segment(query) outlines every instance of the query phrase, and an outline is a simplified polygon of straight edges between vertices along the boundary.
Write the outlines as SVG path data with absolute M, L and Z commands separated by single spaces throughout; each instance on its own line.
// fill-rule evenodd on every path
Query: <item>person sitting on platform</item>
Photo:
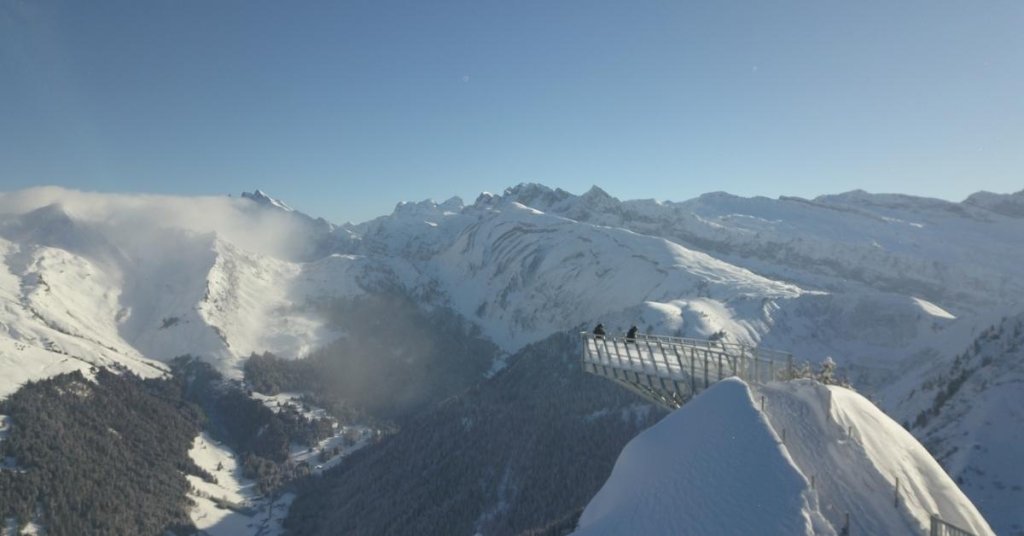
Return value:
M 634 324 L 628 331 L 626 335 L 626 343 L 635 343 L 637 335 L 638 328 Z
M 593 331 L 593 335 L 597 338 L 605 338 L 605 331 L 604 327 L 602 323 L 598 323 L 596 327 L 595 327 Z

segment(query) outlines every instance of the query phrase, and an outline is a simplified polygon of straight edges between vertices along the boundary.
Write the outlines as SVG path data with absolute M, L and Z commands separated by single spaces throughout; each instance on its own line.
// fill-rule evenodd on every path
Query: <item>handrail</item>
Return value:
M 613 380 L 656 402 L 672 407 L 677 407 L 701 390 L 727 377 L 736 376 L 752 383 L 763 383 L 781 379 L 786 372 L 793 373 L 793 362 L 791 354 L 754 346 L 717 340 L 707 340 L 654 335 L 638 335 L 634 338 L 601 336 L 581 331 L 583 367 L 585 371 Z
M 933 514 L 931 517 L 930 529 L 929 536 L 975 536 L 974 534 L 943 520 L 937 515 Z

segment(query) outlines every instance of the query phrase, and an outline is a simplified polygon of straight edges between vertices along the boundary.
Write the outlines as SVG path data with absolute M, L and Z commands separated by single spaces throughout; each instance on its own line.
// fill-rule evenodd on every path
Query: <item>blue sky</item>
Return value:
M 480 191 L 499 191 L 518 182 L 539 182 L 580 194 L 595 183 L 619 198 L 685 199 L 719 189 L 742 195 L 816 195 L 856 189 L 909 193 L 958 200 L 979 189 L 1010 193 L 1024 188 L 1024 2 L 1013 1 L 630 1 L 305 2 L 0 0 L 0 191 L 49 184 L 96 191 L 225 194 L 261 188 L 304 211 L 336 221 L 360 221 L 389 212 L 397 201 L 462 196 L 470 202 Z

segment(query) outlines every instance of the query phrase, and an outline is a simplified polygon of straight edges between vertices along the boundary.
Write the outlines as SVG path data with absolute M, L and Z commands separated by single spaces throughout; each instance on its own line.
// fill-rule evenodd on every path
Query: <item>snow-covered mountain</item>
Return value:
M 788 382 L 755 389 L 735 378 L 719 383 L 632 440 L 622 452 L 607 482 L 584 510 L 575 536 L 627 534 L 667 535 L 680 534 L 707 535 L 752 533 L 768 535 L 825 535 L 846 534 L 927 534 L 932 515 L 979 536 L 995 534 L 976 508 L 922 446 L 912 436 L 863 397 L 847 389 L 803 381 Z
M 595 188 L 581 197 L 537 185 L 519 185 L 500 196 L 485 194 L 466 207 L 457 197 L 440 204 L 429 202 L 400 204 L 393 214 L 352 228 L 351 252 L 407 259 L 420 278 L 404 284 L 421 291 L 426 299 L 438 298 L 480 324 L 489 335 L 512 350 L 560 329 L 601 320 L 622 331 L 633 322 L 652 330 L 702 337 L 724 330 L 734 339 L 775 345 L 815 361 L 832 354 L 841 362 L 870 365 L 891 372 L 905 363 L 929 359 L 937 350 L 930 345 L 935 333 L 947 327 L 955 316 L 933 302 L 938 298 L 924 292 L 896 292 L 857 281 L 819 274 L 797 259 L 782 265 L 740 255 L 725 256 L 704 241 L 686 242 L 676 227 L 684 220 L 707 222 L 681 208 L 652 202 L 619 202 Z M 826 248 L 842 259 L 856 254 L 840 242 Z M 846 222 L 807 221 L 808 227 L 837 227 L 842 229 Z M 717 240 L 731 240 L 718 223 L 707 232 Z M 736 197 L 716 195 L 708 197 L 731 203 Z M 746 240 L 747 231 L 735 231 Z M 861 264 L 873 267 L 871 258 Z
M 1024 314 L 1004 318 L 979 332 L 973 342 L 965 346 L 949 366 L 920 382 L 907 398 L 900 402 L 894 412 L 911 424 L 912 430 L 929 448 L 966 493 L 990 509 L 989 521 L 1004 534 L 1024 534 L 1024 521 L 1019 514 L 1024 504 L 1024 466 L 1020 463 L 1024 441 Z
M 338 226 L 309 217 L 260 191 L 234 198 L 111 195 L 41 188 L 0 195 L 0 397 L 27 380 L 97 365 L 118 365 L 145 376 L 163 374 L 163 361 L 185 353 L 200 355 L 231 376 L 253 351 L 297 357 L 342 335 L 345 327 L 333 325 L 320 312 L 321 303 L 387 289 L 409 294 L 425 308 L 444 307 L 457 312 L 510 354 L 534 342 L 601 321 L 615 332 L 636 323 L 644 331 L 703 337 L 721 333 L 733 340 L 764 344 L 816 363 L 828 355 L 901 420 L 911 420 L 932 401 L 922 384 L 954 369 L 956 356 L 985 327 L 1024 309 L 1024 192 L 1007 195 L 977 193 L 961 203 L 897 195 L 874 195 L 859 191 L 809 200 L 749 198 L 714 192 L 686 202 L 619 201 L 596 187 L 580 196 L 528 183 L 465 204 L 461 199 L 399 204 L 393 213 L 362 224 Z M 954 424 L 975 409 L 975 400 L 965 396 L 927 427 L 913 430 L 939 450 L 1024 454 L 1002 434 L 964 436 Z M 976 496 L 983 512 L 1008 511 L 1001 498 Z M 953 473 L 982 465 L 943 458 Z M 996 524 L 1001 531 L 1022 523 L 1019 515 L 1009 514 Z M 994 356 L 1015 367 L 1021 360 L 1006 352 Z
M 996 304 L 1015 305 L 1024 297 L 1024 284 L 1020 278 L 1024 243 L 1024 216 L 1012 208 L 1020 206 L 1024 193 L 1005 195 L 978 193 L 962 203 L 900 195 L 880 195 L 857 191 L 808 200 L 797 198 L 743 198 L 718 192 L 680 203 L 649 200 L 619 201 L 596 187 L 580 196 L 529 183 L 507 190 L 505 196 L 547 213 L 559 214 L 577 221 L 627 228 L 641 233 L 664 237 L 774 278 L 793 281 L 812 289 L 840 290 L 859 284 L 877 289 L 920 296 L 954 313 L 989 308 Z
M 305 220 L 263 209 L 248 200 L 211 198 L 204 199 L 110 196 L 49 189 L 3 195 L 0 216 L 0 294 L 4 302 L 0 314 L 0 356 L 5 372 L 0 381 L 0 393 L 9 393 L 26 380 L 97 365 L 121 365 L 143 376 L 163 373 L 160 361 L 191 353 L 221 364 L 223 370 L 231 372 L 240 358 L 257 351 L 281 351 L 293 356 L 325 343 L 335 336 L 310 308 L 314 301 L 362 293 L 360 281 L 370 282 L 375 269 L 366 258 L 334 254 L 318 257 L 310 255 L 321 237 L 312 234 Z

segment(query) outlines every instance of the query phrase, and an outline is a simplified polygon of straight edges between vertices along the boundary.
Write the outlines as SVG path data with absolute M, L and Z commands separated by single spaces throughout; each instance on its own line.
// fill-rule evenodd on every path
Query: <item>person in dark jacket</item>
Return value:
M 626 335 L 626 342 L 630 342 L 635 343 L 638 329 L 634 324 L 628 331 Z
M 603 325 L 602 323 L 598 323 L 596 327 L 595 327 L 593 331 L 593 335 L 597 338 L 604 338 L 605 334 L 605 330 Z

